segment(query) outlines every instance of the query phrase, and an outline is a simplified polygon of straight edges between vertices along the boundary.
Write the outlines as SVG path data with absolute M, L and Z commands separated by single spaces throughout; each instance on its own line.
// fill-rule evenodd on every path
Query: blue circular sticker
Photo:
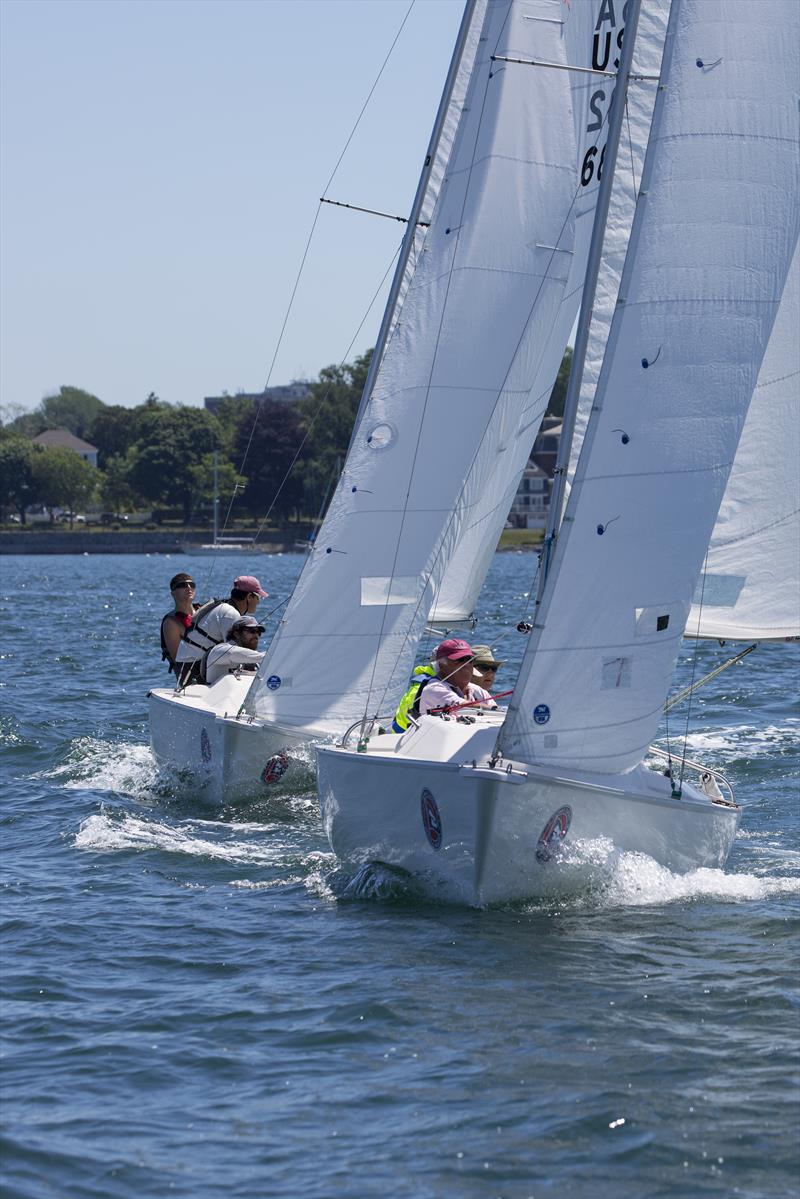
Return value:
M 421 794 L 421 812 L 424 829 L 428 840 L 434 850 L 440 850 L 442 842 L 442 823 L 438 806 L 431 792 L 426 787 Z
M 273 690 L 277 690 L 281 685 L 282 681 L 280 677 L 276 675 L 271 675 L 267 680 L 267 685 L 269 689 Z
M 538 704 L 533 711 L 533 718 L 535 723 L 539 725 L 544 725 L 549 721 L 551 713 L 549 707 L 545 704 Z

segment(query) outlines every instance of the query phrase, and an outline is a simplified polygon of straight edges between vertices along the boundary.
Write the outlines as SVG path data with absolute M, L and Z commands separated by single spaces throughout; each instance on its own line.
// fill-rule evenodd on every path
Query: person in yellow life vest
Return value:
M 411 684 L 401 699 L 392 722 L 392 732 L 401 733 L 407 730 L 409 726 L 408 714 L 410 709 L 414 706 L 425 679 L 436 677 L 436 667 L 430 663 L 415 667 L 413 671 Z

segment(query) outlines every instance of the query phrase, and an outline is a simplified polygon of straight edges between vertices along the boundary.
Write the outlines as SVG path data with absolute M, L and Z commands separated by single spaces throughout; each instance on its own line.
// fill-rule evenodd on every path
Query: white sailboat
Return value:
M 428 618 L 451 622 L 470 615 L 544 411 L 581 297 L 601 170 L 597 138 L 606 123 L 611 89 L 597 89 L 593 58 L 599 43 L 611 75 L 622 28 L 606 0 L 587 0 L 568 9 L 558 0 L 468 0 L 345 467 L 318 536 L 254 684 L 231 675 L 213 686 L 151 691 L 151 743 L 159 760 L 206 773 L 215 794 L 273 784 L 284 775 L 299 747 L 346 732 L 355 707 L 391 713 L 406 684 Z M 548 64 L 542 71 L 511 65 L 536 51 Z
M 779 388 L 788 338 L 796 337 L 796 293 L 786 281 L 800 225 L 797 172 L 797 55 L 799 6 L 792 0 L 671 0 L 657 95 L 621 274 L 599 263 L 614 309 L 563 516 L 570 438 L 565 437 L 533 627 L 508 714 L 480 714 L 472 724 L 425 715 L 403 736 L 362 736 L 358 751 L 347 745 L 317 749 L 320 802 L 331 845 L 350 864 L 377 860 L 422 873 L 476 904 L 547 894 L 570 864 L 570 849 L 606 837 L 619 849 L 644 852 L 673 870 L 724 865 L 739 822 L 739 808 L 711 779 L 698 787 L 647 768 L 643 761 L 657 728 L 706 555 L 706 587 L 721 602 L 695 610 L 694 630 L 718 637 L 766 624 L 781 637 L 800 633 L 796 602 L 763 623 L 756 614 L 760 582 L 733 544 L 790 536 L 797 512 L 753 506 L 749 488 L 766 489 L 756 462 L 766 454 L 758 402 L 717 520 L 754 388 Z M 575 424 L 594 286 L 584 296 L 564 424 Z M 618 115 L 632 53 L 639 4 L 631 0 L 617 83 Z M 790 435 L 797 403 L 796 378 L 785 407 L 795 407 L 778 434 Z M 605 161 L 614 160 L 612 138 L 619 136 L 612 115 Z M 792 545 L 775 571 L 790 578 Z M 612 253 L 619 253 L 619 227 L 611 239 Z M 778 369 L 764 356 L 769 342 Z

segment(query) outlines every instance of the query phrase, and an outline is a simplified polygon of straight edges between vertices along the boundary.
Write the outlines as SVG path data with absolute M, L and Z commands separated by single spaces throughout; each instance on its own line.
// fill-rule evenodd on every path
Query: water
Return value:
M 263 613 L 287 595 L 301 558 L 224 555 L 209 586 L 210 558 L 40 557 L 4 559 L 2 576 L 3 944 L 2 1155 L 7 1199 L 261 1198 L 460 1199 L 723 1197 L 782 1198 L 797 1193 L 797 978 L 799 722 L 788 706 L 796 688 L 798 647 L 765 647 L 715 681 L 693 705 L 688 748 L 729 774 L 745 810 L 728 868 L 677 877 L 649 860 L 598 844 L 596 883 L 568 900 L 479 912 L 433 903 L 407 879 L 377 868 L 353 877 L 338 867 L 321 832 L 313 792 L 212 812 L 184 784 L 158 773 L 147 749 L 144 692 L 165 679 L 156 656 L 158 618 L 168 605 L 166 582 L 176 569 L 195 570 L 203 593 L 224 591 L 234 574 L 255 569 L 272 593 Z M 531 554 L 500 554 L 481 600 L 478 639 L 514 663 L 525 641 L 516 631 L 533 571 Z M 711 668 L 721 651 L 703 646 L 697 671 Z M 684 716 L 674 714 L 669 733 L 683 742 Z M 691 674 L 690 649 L 681 665 L 679 684 Z M 514 678 L 511 666 L 502 669 L 498 687 Z

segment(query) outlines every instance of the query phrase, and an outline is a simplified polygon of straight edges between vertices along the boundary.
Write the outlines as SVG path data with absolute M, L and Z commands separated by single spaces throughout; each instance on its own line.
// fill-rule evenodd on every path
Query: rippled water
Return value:
M 167 608 L 166 581 L 176 569 L 194 569 L 206 592 L 225 591 L 232 574 L 255 569 L 272 593 L 263 612 L 286 595 L 302 559 L 224 556 L 209 583 L 210 558 L 40 557 L 5 559 L 2 576 L 2 746 L 3 987 L 2 1156 L 8 1197 L 160 1197 L 480 1197 L 484 1199 L 739 1196 L 782 1199 L 797 1192 L 797 921 L 800 878 L 796 686 L 799 647 L 765 647 L 712 683 L 692 705 L 687 748 L 729 774 L 745 811 L 729 867 L 677 877 L 647 859 L 595 843 L 593 884 L 565 900 L 478 912 L 435 903 L 406 878 L 375 867 L 351 876 L 339 868 L 322 834 L 313 792 L 212 812 L 185 783 L 157 772 L 147 746 L 144 692 L 164 679 L 156 651 L 158 617 Z M 516 632 L 535 564 L 530 554 L 499 555 L 481 599 L 478 640 L 490 642 L 511 663 L 519 660 L 524 639 Z M 698 672 L 711 667 L 722 651 L 700 648 Z M 683 743 L 685 715 L 671 717 L 670 737 Z M 677 681 L 690 677 L 690 647 Z

